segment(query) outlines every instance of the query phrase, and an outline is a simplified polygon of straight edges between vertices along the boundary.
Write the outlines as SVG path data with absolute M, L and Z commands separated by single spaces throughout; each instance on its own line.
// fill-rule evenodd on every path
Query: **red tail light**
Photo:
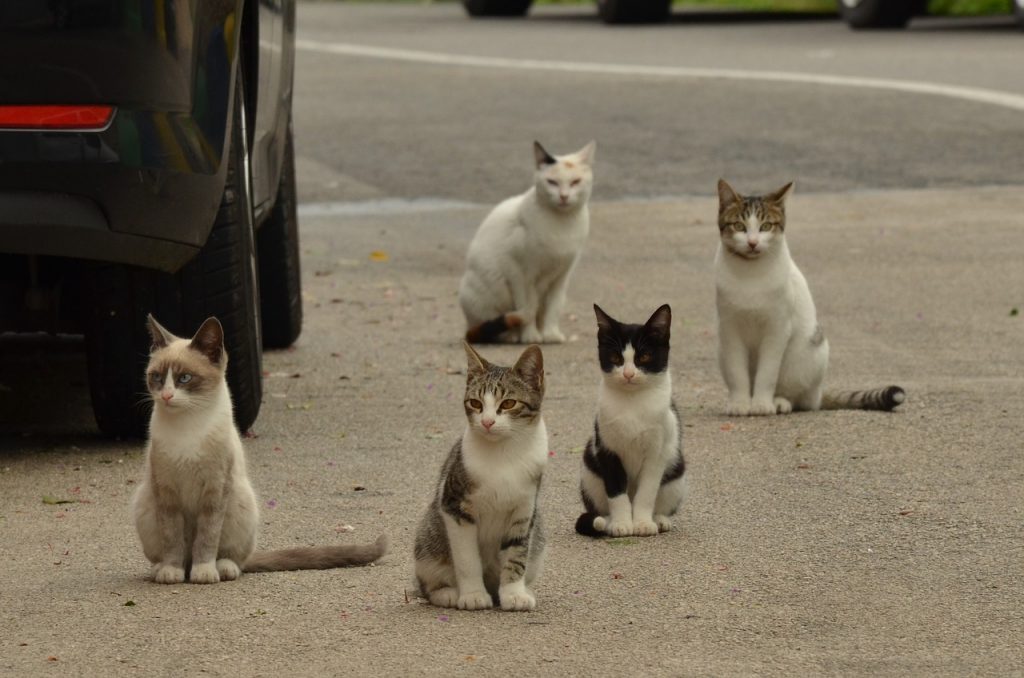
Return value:
M 97 131 L 106 128 L 114 115 L 114 106 L 34 105 L 0 105 L 0 129 L 35 130 Z

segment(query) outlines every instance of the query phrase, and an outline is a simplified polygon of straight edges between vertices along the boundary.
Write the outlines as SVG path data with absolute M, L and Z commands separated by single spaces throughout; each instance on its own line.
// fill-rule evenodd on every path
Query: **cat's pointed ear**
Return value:
M 592 140 L 575 154 L 578 160 L 582 163 L 588 166 L 592 166 L 593 164 L 596 153 L 596 141 Z
M 612 332 L 615 328 L 617 322 L 595 303 L 593 306 L 598 326 L 599 332 Z
M 792 192 L 794 187 L 794 182 L 791 181 L 782 187 L 773 192 L 766 195 L 765 199 L 776 203 L 783 206 L 786 200 Z
M 151 351 L 155 351 L 165 347 L 178 338 L 157 322 L 152 314 L 147 314 L 147 327 L 152 340 Z
M 486 372 L 490 368 L 490 363 L 477 353 L 470 344 L 464 341 L 463 344 L 467 357 L 468 373 L 470 374 Z
M 216 317 L 210 317 L 202 324 L 193 337 L 189 347 L 198 351 L 207 357 L 213 364 L 220 364 L 224 354 L 224 332 L 221 324 Z
M 662 304 L 652 315 L 645 324 L 645 329 L 648 334 L 662 337 L 666 340 L 670 338 L 671 318 L 671 307 L 667 304 Z
M 735 203 L 740 202 L 741 198 L 739 194 L 723 179 L 718 179 L 718 191 L 720 211 Z
M 513 367 L 513 370 L 526 380 L 537 392 L 543 392 L 544 388 L 544 375 L 543 356 L 539 345 L 530 345 L 523 352 Z
M 538 169 L 546 165 L 552 165 L 557 163 L 555 157 L 548 153 L 538 141 L 534 141 L 534 153 L 536 165 Z

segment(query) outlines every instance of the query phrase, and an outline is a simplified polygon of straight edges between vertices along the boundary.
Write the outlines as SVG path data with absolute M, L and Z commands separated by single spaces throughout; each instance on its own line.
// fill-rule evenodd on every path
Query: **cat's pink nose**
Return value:
M 755 250 L 759 242 L 755 241 L 748 241 L 748 245 L 750 249 L 751 250 Z
M 565 194 L 560 194 L 560 199 L 563 204 L 568 202 L 569 196 Z
M 165 402 L 169 402 L 174 396 L 173 392 L 162 392 L 161 397 L 164 401 Z
M 630 381 L 635 377 L 636 373 L 634 370 L 624 370 L 623 373 L 624 378 L 628 381 Z
M 481 425 L 488 431 L 490 431 L 491 427 L 494 425 L 495 421 L 494 419 L 481 419 Z

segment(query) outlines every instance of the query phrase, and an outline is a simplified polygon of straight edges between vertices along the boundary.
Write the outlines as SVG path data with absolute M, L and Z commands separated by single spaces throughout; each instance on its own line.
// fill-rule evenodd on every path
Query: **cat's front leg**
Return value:
M 746 416 L 750 414 L 751 402 L 750 371 L 750 359 L 748 350 L 741 337 L 738 329 L 731 324 L 722 322 L 719 326 L 719 358 L 720 366 L 729 394 L 725 412 L 726 416 Z
M 564 343 L 566 338 L 559 328 L 559 321 L 565 302 L 569 279 L 576 263 L 577 258 L 563 271 L 558 274 L 551 282 L 541 304 L 540 321 L 540 329 L 544 343 Z
M 791 332 L 791 328 L 788 323 L 771 325 L 767 329 L 759 347 L 757 364 L 750 410 L 750 414 L 756 416 L 775 415 L 780 409 L 775 400 L 775 391 L 785 350 L 788 344 Z
M 654 519 L 653 514 L 664 469 L 662 465 L 657 463 L 657 459 L 648 459 L 641 469 L 637 484 L 637 489 L 633 499 L 632 512 L 633 534 L 637 536 L 653 536 L 658 534 L 659 530 L 658 524 Z
M 199 584 L 210 584 L 217 583 L 221 580 L 217 559 L 218 550 L 225 513 L 225 497 L 222 483 L 211 483 L 204 491 L 200 498 L 196 523 L 196 531 L 192 547 L 192 564 L 189 576 L 189 582 Z M 230 569 L 225 566 L 224 571 L 230 574 Z
M 185 581 L 184 559 L 185 555 L 184 530 L 184 516 L 179 507 L 166 504 L 157 508 L 156 517 L 157 527 L 160 533 L 163 544 L 163 554 L 153 568 L 153 578 L 156 583 L 165 584 L 179 584 Z
M 467 610 L 490 609 L 493 605 L 493 601 L 484 584 L 482 563 L 480 555 L 477 524 L 467 517 L 457 518 L 444 511 L 442 515 L 448 537 L 458 592 L 457 608 Z
M 500 546 L 499 559 L 501 566 L 499 597 L 501 608 L 508 611 L 526 611 L 536 609 L 536 600 L 525 586 L 525 576 L 529 557 L 530 541 L 530 532 L 533 522 L 533 514 L 518 516 L 512 523 Z

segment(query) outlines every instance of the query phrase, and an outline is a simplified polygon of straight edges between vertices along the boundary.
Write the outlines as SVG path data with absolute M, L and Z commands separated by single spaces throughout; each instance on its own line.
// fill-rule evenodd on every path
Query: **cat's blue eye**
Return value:
M 159 373 L 154 372 L 150 374 L 150 379 L 155 382 L 160 383 L 162 383 L 163 379 L 163 376 Z
M 774 226 L 774 224 L 770 223 L 762 223 L 759 230 L 762 232 L 765 232 L 773 230 Z
M 186 373 L 179 376 L 178 381 L 179 383 L 184 384 L 189 383 L 192 379 L 192 375 Z

